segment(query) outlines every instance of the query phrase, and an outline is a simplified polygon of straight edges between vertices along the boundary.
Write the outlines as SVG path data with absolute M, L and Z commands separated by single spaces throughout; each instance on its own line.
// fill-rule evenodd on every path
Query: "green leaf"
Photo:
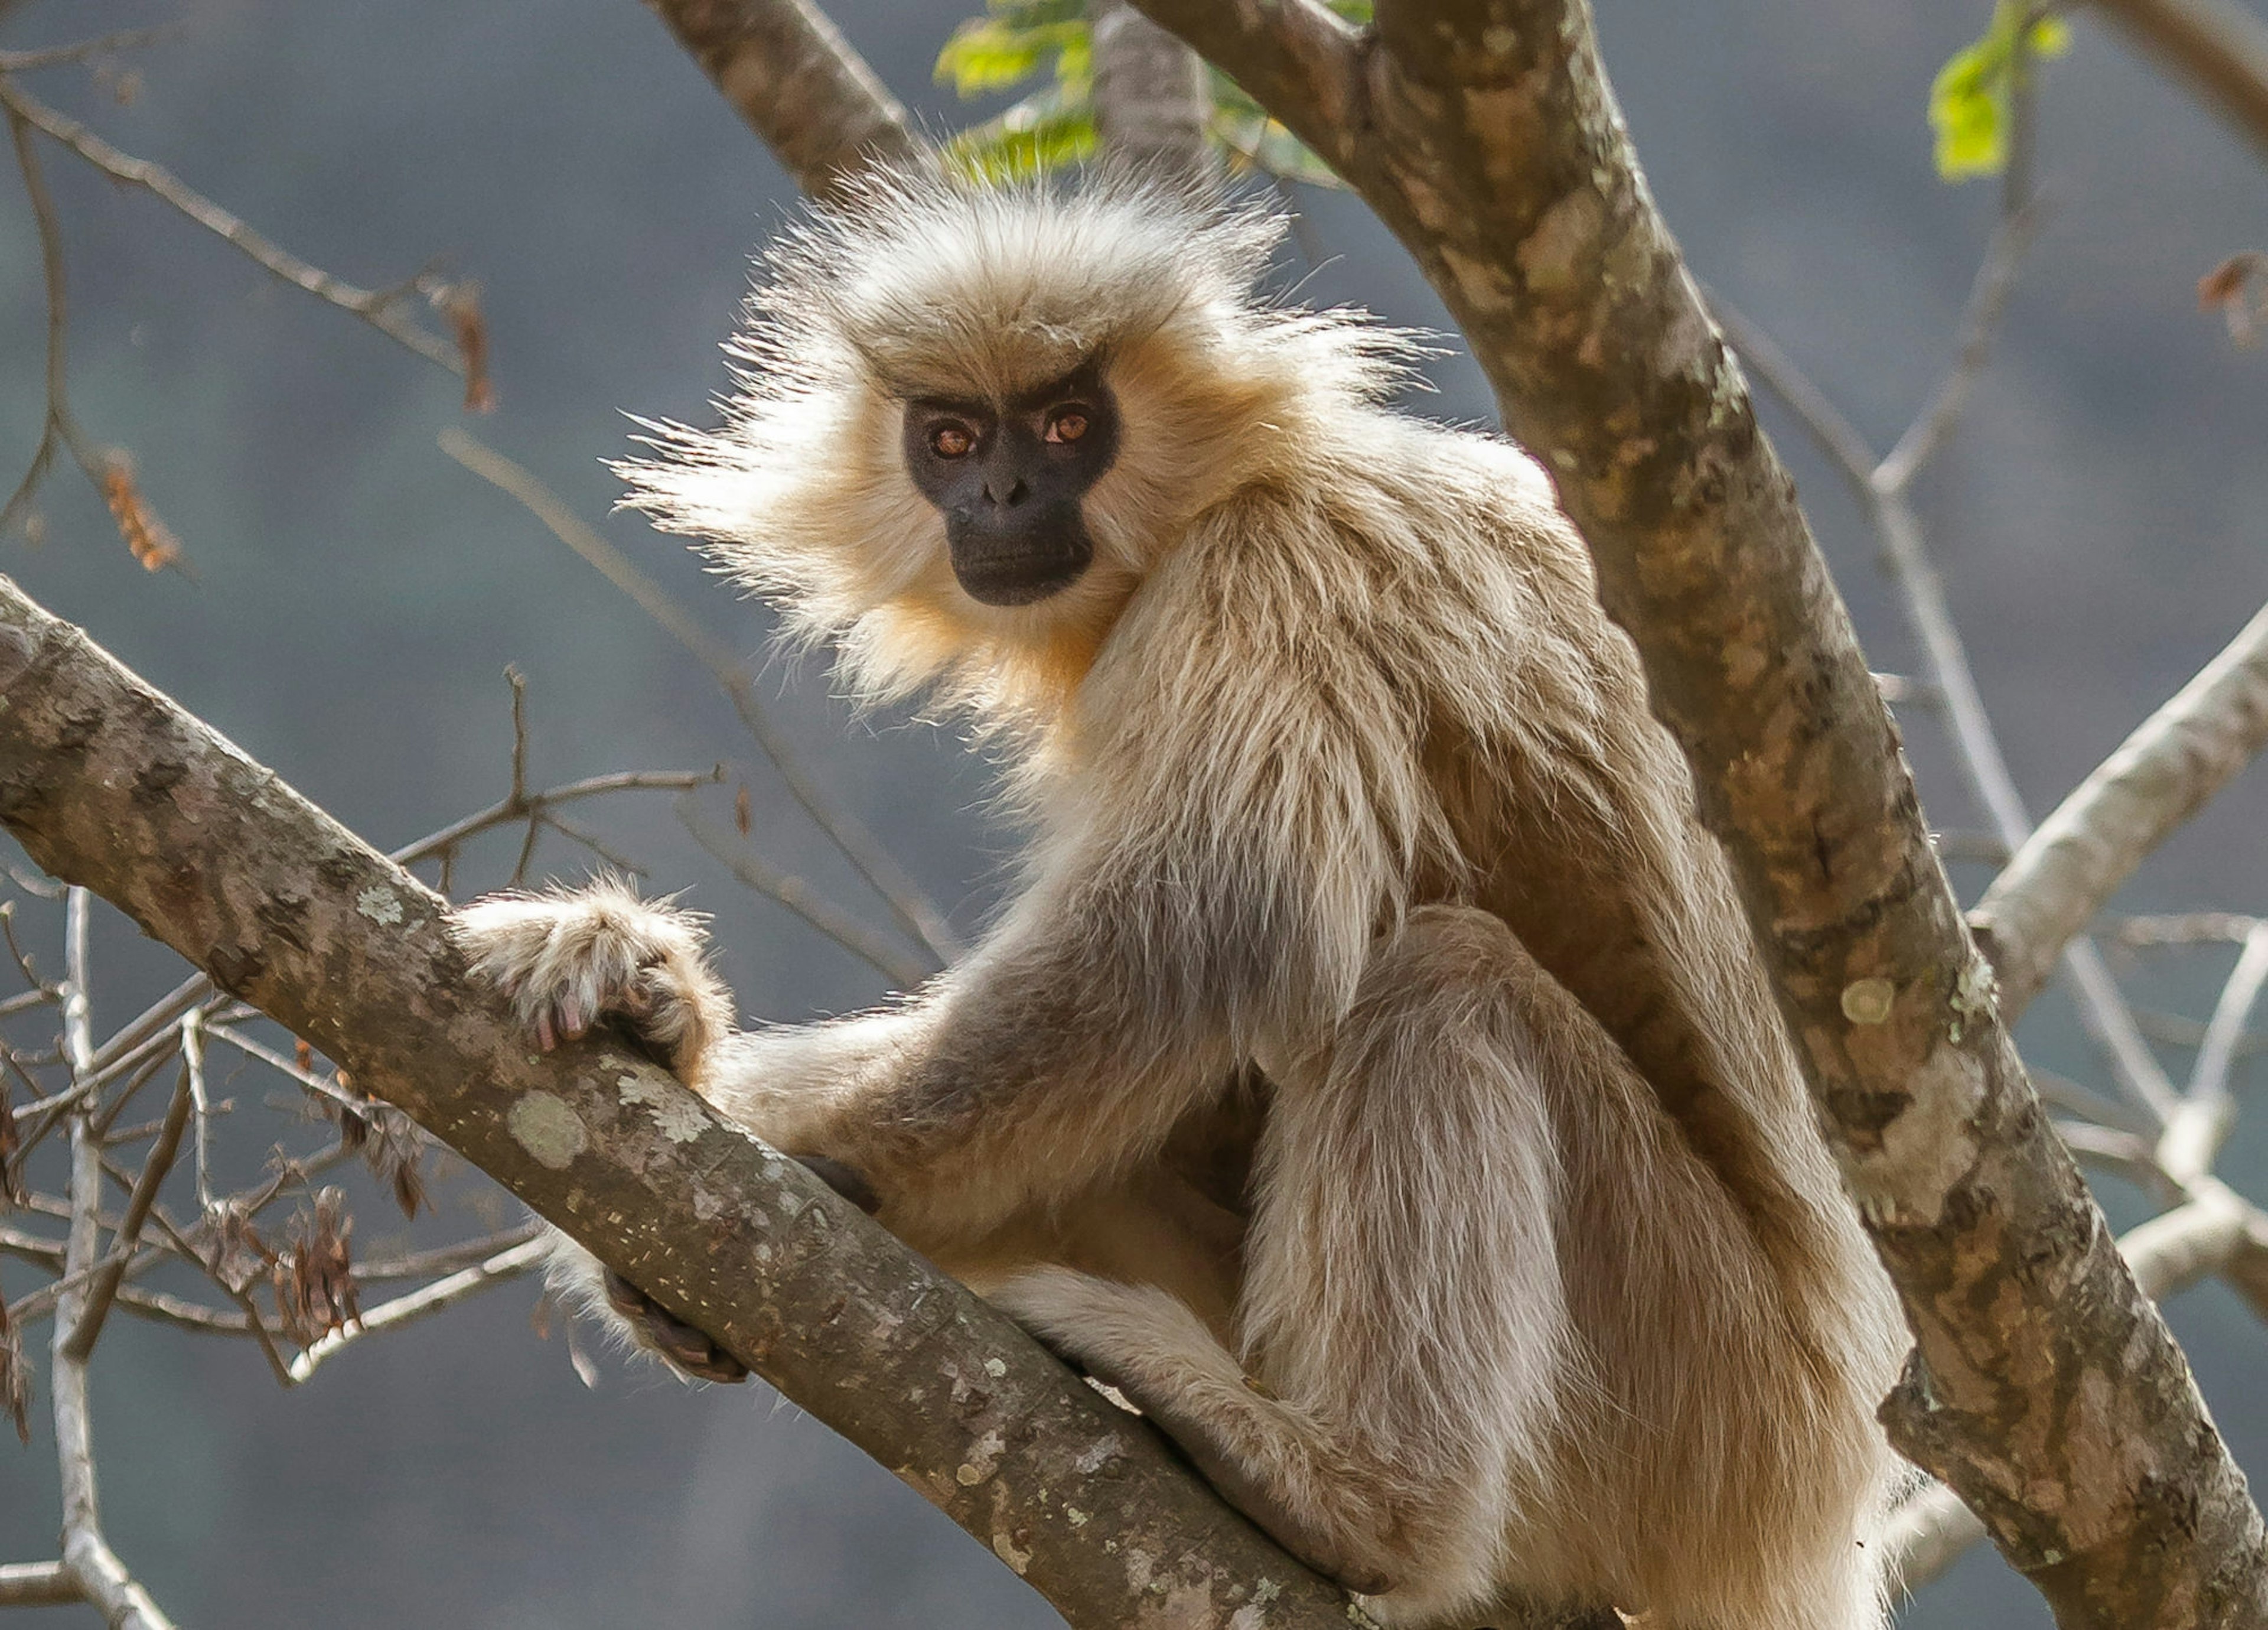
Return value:
M 1021 87 L 1044 74 L 1049 81 L 1002 114 L 961 133 L 946 144 L 948 159 L 971 173 L 998 179 L 1025 176 L 1044 168 L 1090 160 L 1099 150 L 1094 115 L 1092 41 L 1084 0 L 988 0 L 984 15 L 961 23 L 939 54 L 934 74 L 965 100 Z M 1209 132 L 1235 172 L 1258 171 L 1288 180 L 1334 187 L 1343 185 L 1325 164 L 1231 80 L 1216 70 L 1211 75 L 1215 108 Z M 1328 0 L 1335 12 L 1359 26 L 1370 23 L 1373 0 Z
M 954 33 L 939 55 L 934 74 L 940 83 L 950 83 L 963 100 L 1013 88 L 1050 65 L 1060 76 L 1069 58 L 1076 57 L 1082 65 L 1091 61 L 1086 26 L 1083 22 L 1020 23 L 989 16 L 964 22 Z
M 2037 17 L 2027 29 L 2025 20 L 2033 11 L 2027 0 L 1998 0 L 1987 33 L 1948 58 L 1932 83 L 1927 117 L 1935 136 L 1934 162 L 1941 180 L 1955 181 L 2000 173 L 2007 164 L 2010 81 L 2019 57 L 2046 59 L 2062 55 L 2069 48 L 2071 34 L 2067 23 L 2058 16 Z
M 1092 159 L 1098 147 L 1089 85 L 1050 87 L 1026 99 L 994 119 L 961 132 L 945 145 L 946 159 L 965 173 L 990 180 L 1015 180 Z

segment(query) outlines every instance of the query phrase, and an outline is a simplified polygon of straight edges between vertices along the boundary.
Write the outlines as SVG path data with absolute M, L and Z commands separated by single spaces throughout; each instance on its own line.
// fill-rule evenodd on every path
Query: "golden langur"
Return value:
M 1636 653 L 1598 607 L 1588 557 L 1538 466 L 1510 441 L 1394 411 L 1412 348 L 1359 313 L 1298 310 L 1254 294 L 1279 224 L 1219 200 L 1108 177 L 1076 189 L 976 187 L 920 173 L 878 176 L 770 250 L 718 430 L 662 429 L 652 460 L 626 467 L 635 502 L 836 650 L 848 685 L 870 700 L 924 692 L 977 721 L 1029 831 L 1019 895 L 961 963 L 887 1010 L 801 1028 L 738 1029 L 693 919 L 611 887 L 478 902 L 460 915 L 468 949 L 542 1037 L 624 1023 L 724 1115 L 814 1165 L 900 1235 L 1140 1405 L 1235 1504 L 1395 1627 L 1473 1624 L 1505 1593 L 1620 1609 L 1659 1630 L 1874 1630 L 1883 1616 L 1873 1534 L 1893 1464 L 1872 1417 L 1905 1345 L 1896 1306 L 1824 1149 L 1727 874 L 1676 749 L 1649 713 Z M 563 1241 L 557 1276 L 688 1373 L 737 1379 L 740 1364 Z M 1246 1174 L 1235 1127 L 1257 1126 Z

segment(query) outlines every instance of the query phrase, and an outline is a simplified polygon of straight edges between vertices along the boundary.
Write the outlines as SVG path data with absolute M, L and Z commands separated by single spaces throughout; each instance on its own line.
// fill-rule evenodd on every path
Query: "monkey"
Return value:
M 1466 1626 L 1512 1598 L 1616 1609 L 1658 1630 L 1877 1630 L 1885 1614 L 1874 1533 L 1896 1464 L 1873 1420 L 1907 1346 L 1896 1304 L 1821 1138 L 1730 875 L 1675 744 L 1651 714 L 1635 646 L 1601 609 L 1588 553 L 1541 465 L 1504 435 L 1430 423 L 1398 408 L 1419 343 L 1366 315 L 1257 293 L 1283 224 L 1252 204 L 1122 174 L 1069 184 L 976 184 L 916 166 L 873 173 L 768 250 L 716 430 L 652 424 L 626 499 L 779 608 L 790 638 L 827 645 L 859 701 L 926 697 L 1001 757 L 1004 796 L 1029 830 L 1012 899 L 965 957 L 891 1007 L 801 1027 L 736 1028 L 695 918 L 614 887 L 475 902 L 458 919 L 468 956 L 541 1039 L 623 1022 L 725 1117 L 819 1169 L 895 1232 L 1142 1409 L 1233 1504 L 1394 1627 Z M 690 1375 L 735 1379 L 739 1361 L 564 1244 L 563 1280 Z M 1268 1085 L 1242 1191 L 1193 1176 L 1217 1117 L 1256 1080 Z

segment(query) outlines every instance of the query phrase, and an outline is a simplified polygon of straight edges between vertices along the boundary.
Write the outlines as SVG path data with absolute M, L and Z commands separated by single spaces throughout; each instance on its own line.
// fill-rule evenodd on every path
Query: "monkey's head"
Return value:
M 836 638 L 857 690 L 880 697 L 939 681 L 951 696 L 1011 713 L 1045 708 L 1081 676 L 1128 601 L 1205 511 L 1248 482 L 1295 479 L 1352 411 L 1401 382 L 1409 340 L 1355 313 L 1304 312 L 1253 293 L 1283 226 L 1278 217 L 1210 196 L 1108 175 L 1072 188 L 966 183 L 924 168 L 871 175 L 767 251 L 745 328 L 728 345 L 737 382 L 717 431 L 649 424 L 656 458 L 622 466 L 634 504 L 666 528 L 702 536 L 729 572 L 784 607 L 797 631 Z

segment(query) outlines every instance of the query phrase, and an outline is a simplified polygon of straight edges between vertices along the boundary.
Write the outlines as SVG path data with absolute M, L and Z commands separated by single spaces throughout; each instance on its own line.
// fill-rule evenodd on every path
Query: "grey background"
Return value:
M 725 705 L 679 649 L 524 513 L 436 451 L 435 430 L 457 419 L 455 383 L 355 321 L 279 286 L 212 238 L 48 148 L 71 254 L 74 388 L 88 428 L 135 451 L 149 496 L 188 545 L 200 578 L 142 575 L 75 472 L 50 483 L 44 547 L 0 540 L 1 567 L 375 842 L 398 844 L 497 795 L 505 775 L 505 661 L 529 675 L 538 778 L 750 756 Z M 183 1625 L 610 1626 L 651 1620 L 751 1626 L 1047 1625 L 1045 1606 L 890 1477 L 757 1389 L 694 1390 L 610 1364 L 596 1393 L 529 1331 L 525 1286 L 347 1355 L 302 1391 L 279 1396 L 250 1349 L 124 1322 L 100 1349 L 94 1392 L 112 1538 Z M 600 518 L 630 411 L 701 418 L 754 241 L 783 218 L 792 189 L 648 13 L 627 1 L 299 5 L 269 0 L 78 7 L 34 0 L 0 19 L 8 48 L 180 16 L 186 32 L 139 55 L 146 83 L 127 107 L 73 70 L 41 76 L 39 89 L 342 276 L 381 284 L 438 254 L 485 284 L 503 409 L 473 427 Z M 2268 243 L 2268 171 L 2084 15 L 2074 51 L 2046 77 L 2043 171 L 2056 209 L 1966 431 L 1922 493 L 1980 675 L 2027 796 L 2044 810 L 2268 594 L 2268 461 L 2260 456 L 2268 356 L 2236 351 L 2194 305 L 2194 280 L 2228 252 Z M 1983 24 L 1984 4 L 1859 0 L 1599 1 L 1608 59 L 1657 194 L 1703 277 L 1768 326 L 1883 446 L 1935 379 L 1992 211 L 1989 187 L 1947 188 L 1932 175 L 1921 111 L 1934 68 Z M 985 818 L 985 771 L 949 738 L 896 718 L 850 721 L 817 675 L 772 661 L 762 680 L 830 781 L 969 926 L 980 921 L 1012 836 Z M 879 993 L 875 978 L 700 859 L 656 800 L 593 813 L 593 822 L 716 918 L 727 971 L 750 1011 L 780 1019 L 855 1007 Z M 2258 779 L 2223 797 L 2129 892 L 2150 906 L 2268 907 Z M 1314 301 L 1359 300 L 1401 321 L 1447 326 L 1406 258 L 1344 197 L 1303 195 L 1326 263 L 1284 262 Z M 2268 1335 L 2212 1287 L 2173 1309 L 2220 1423 L 2246 1465 L 2268 1468 Z M 29 213 L 0 179 L 0 448 L 27 454 L 37 432 L 42 310 Z M 1840 487 L 1774 419 L 1880 668 L 1913 658 Z M 840 0 L 832 11 L 895 90 L 937 119 L 957 118 L 928 72 L 958 8 Z M 1980 1555 L 1909 1611 L 1911 1626 L 2047 1622 L 2029 1589 Z M 43 1437 L 27 1454 L 0 1442 L 0 1559 L 52 1551 L 53 1477 Z M 607 528 L 742 649 L 762 649 L 764 615 L 711 590 L 675 545 L 619 518 Z M 180 970 L 113 923 L 100 942 L 104 1020 L 121 1021 Z M 768 854 L 853 897 L 772 782 L 750 773 L 758 840 Z M 1978 825 L 1931 720 L 1907 728 L 1937 823 Z M 2036 1059 L 2099 1081 L 2059 1002 L 2045 1001 L 2025 1031 Z M 1448 358 L 1421 411 L 1484 422 L 1491 409 L 1469 363 Z M 2254 1116 L 2225 1169 L 2259 1192 L 2268 1117 Z M 2211 997 L 2204 964 L 2146 986 L 2195 1014 Z M 385 1243 L 388 1219 L 367 1206 L 361 1245 Z M 571 875 L 584 860 L 559 845 L 541 862 Z M 474 1184 L 442 1191 L 459 1228 Z M 501 843 L 475 879 L 510 868 Z

